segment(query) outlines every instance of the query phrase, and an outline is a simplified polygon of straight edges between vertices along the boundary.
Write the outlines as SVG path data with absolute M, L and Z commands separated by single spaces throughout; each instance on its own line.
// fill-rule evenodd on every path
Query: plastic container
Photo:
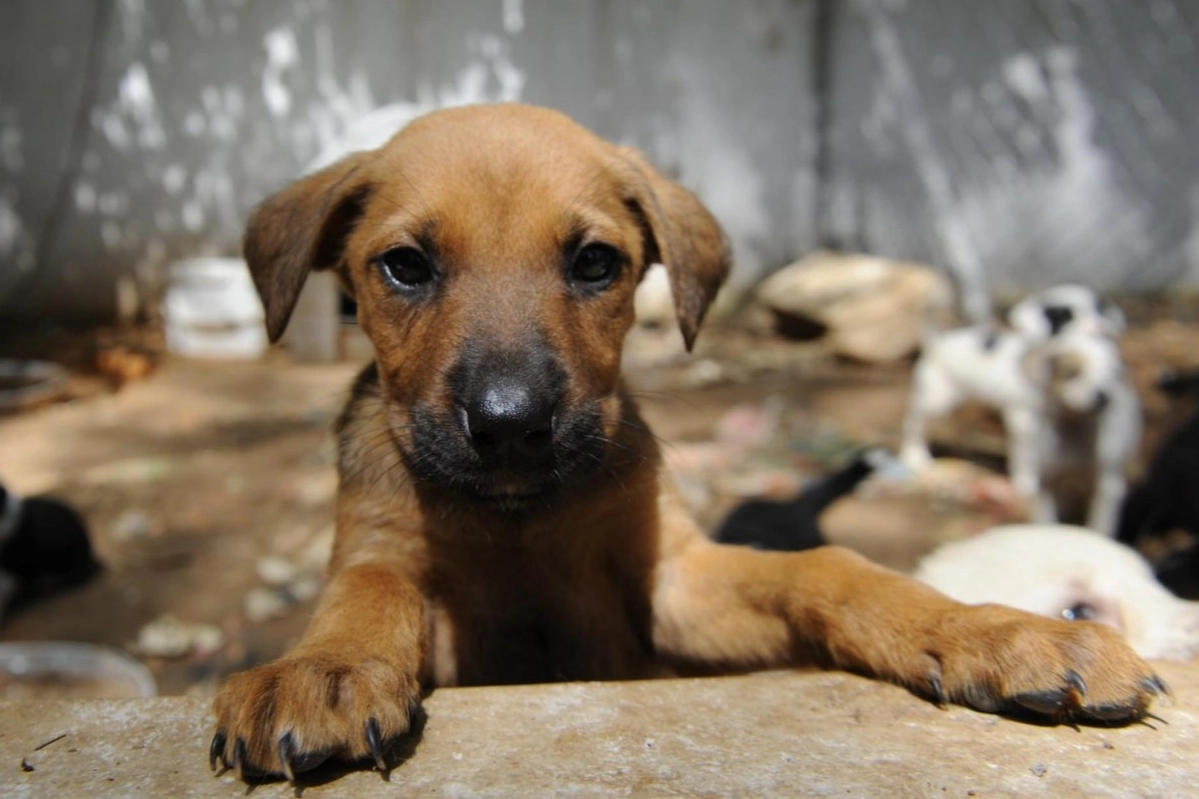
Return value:
M 166 323 L 166 341 L 169 352 L 187 357 L 218 359 L 252 359 L 261 356 L 268 346 L 264 323 L 264 312 L 245 262 L 236 258 L 204 257 L 175 262 L 169 267 L 168 282 L 163 311 Z
M 87 643 L 58 641 L 0 643 L 0 700 L 69 699 L 105 698 L 110 699 L 152 697 L 157 693 L 156 683 L 149 670 L 139 661 L 116 649 Z

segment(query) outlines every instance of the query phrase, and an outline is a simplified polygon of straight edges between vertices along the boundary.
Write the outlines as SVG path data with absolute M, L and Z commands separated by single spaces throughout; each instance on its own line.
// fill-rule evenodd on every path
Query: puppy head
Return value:
M 1149 565 L 1135 551 L 1093 531 L 1064 525 L 1012 525 L 993 529 L 969 539 L 944 545 L 923 560 L 914 576 L 958 600 L 969 603 L 996 602 L 1046 616 L 1103 623 L 1119 630 L 1138 653 L 1147 658 L 1189 659 L 1199 652 L 1199 603 L 1185 601 L 1173 596 L 1155 579 Z
M 660 175 L 635 152 L 610 145 L 554 111 L 518 105 L 494 105 L 442 110 L 410 124 L 379 150 L 356 154 L 294 184 L 266 201 L 250 219 L 245 240 L 246 257 L 265 306 L 271 339 L 280 338 L 308 270 L 333 269 L 358 302 L 360 323 L 374 344 L 391 427 L 402 454 L 416 474 L 511 505 L 546 492 L 569 476 L 599 464 L 619 422 L 618 384 L 621 345 L 633 319 L 633 290 L 650 263 L 666 264 L 678 320 L 688 347 L 727 272 L 730 258 L 719 226 L 693 195 Z
M 1046 341 L 1062 334 L 1077 333 L 1117 338 L 1124 332 L 1126 325 L 1125 318 L 1118 306 L 1102 298 L 1093 290 L 1082 285 L 1066 284 L 1053 287 L 1026 297 L 1009 311 L 1008 320 L 1013 329 L 1033 341 Z
M 1051 399 L 1072 411 L 1083 413 L 1096 413 L 1103 410 L 1112 398 L 1113 391 L 1123 378 L 1124 366 L 1117 345 L 1107 336 L 1075 332 L 1064 334 L 1040 346 L 1030 349 L 1022 360 L 1023 371 L 1034 384 L 1044 387 Z
M 1059 338 L 1049 349 L 1050 389 L 1052 396 L 1071 410 L 1082 412 L 1101 412 L 1111 399 L 1113 389 L 1122 378 L 1123 364 L 1119 351 L 1113 341 L 1105 336 L 1074 334 Z

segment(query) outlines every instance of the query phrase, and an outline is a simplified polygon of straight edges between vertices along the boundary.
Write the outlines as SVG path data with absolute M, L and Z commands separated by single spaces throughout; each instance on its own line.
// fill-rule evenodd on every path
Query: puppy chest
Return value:
M 465 685 L 629 678 L 644 676 L 652 659 L 649 634 L 648 603 L 630 595 L 611 580 L 600 578 L 550 579 L 530 571 L 520 580 L 477 580 L 443 586 L 432 603 L 438 610 L 432 614 L 432 671 L 437 682 Z

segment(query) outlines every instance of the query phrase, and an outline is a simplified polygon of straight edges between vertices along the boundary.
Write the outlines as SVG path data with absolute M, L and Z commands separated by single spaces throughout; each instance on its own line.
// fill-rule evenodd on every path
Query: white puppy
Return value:
M 1083 528 L 1060 525 L 1017 525 L 995 528 L 972 538 L 944 545 L 923 560 L 914 576 L 953 598 L 970 604 L 999 603 L 1046 616 L 1098 621 L 1119 629 L 1133 648 L 1143 657 L 1187 660 L 1199 653 L 1199 603 L 1178 599 L 1157 582 L 1148 564 L 1133 550 Z
M 1126 324 L 1124 315 L 1117 306 L 1103 299 L 1091 289 L 1080 285 L 1066 284 L 1047 289 L 1028 296 L 1009 310 L 1007 320 L 1012 329 L 1033 341 L 1046 341 L 1061 333 L 1086 333 L 1117 338 L 1124 332 Z
M 1097 475 L 1087 523 L 1105 535 L 1113 535 L 1120 505 L 1126 490 L 1125 467 L 1140 441 L 1141 407 L 1126 377 L 1118 349 L 1109 337 L 1081 331 L 1061 330 L 1047 341 L 1035 341 L 1024 335 L 987 326 L 954 329 L 928 336 L 914 371 L 911 396 L 904 424 L 901 459 L 915 470 L 925 467 L 931 459 L 924 431 L 929 419 L 946 414 L 965 401 L 979 401 L 1000 410 L 1008 437 L 1008 470 L 1016 490 L 1034 503 L 1034 518 L 1041 522 L 1057 521 L 1056 503 L 1044 485 L 1051 472 L 1080 461 L 1094 463 Z M 1075 424 L 1080 418 L 1091 424 Z

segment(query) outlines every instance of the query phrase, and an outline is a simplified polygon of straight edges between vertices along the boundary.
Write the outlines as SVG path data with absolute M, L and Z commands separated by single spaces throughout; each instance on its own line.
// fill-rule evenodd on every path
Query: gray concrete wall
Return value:
M 1199 127 L 1199 5 L 1176 0 L 1008 0 L 1002 3 L 964 3 L 953 0 L 649 0 L 189 0 L 12 0 L 0 6 L 0 314 L 112 319 L 119 301 L 157 296 L 169 260 L 194 253 L 236 253 L 243 215 L 257 200 L 295 175 L 370 110 L 390 104 L 397 119 L 445 104 L 516 99 L 559 107 L 611 138 L 643 147 L 659 165 L 699 192 L 730 231 L 742 286 L 823 242 L 930 261 L 957 273 L 976 298 L 1074 277 L 1111 290 L 1196 285 L 1199 254 L 1199 159 L 1190 148 Z
M 1050 0 L 994 2 L 859 0 L 836 4 L 831 46 L 833 79 L 822 230 L 834 243 L 947 265 L 978 288 L 1006 294 L 1070 279 L 1115 291 L 1143 291 L 1178 285 L 1195 286 L 1199 271 L 1199 53 L 1199 4 L 1177 0 Z

